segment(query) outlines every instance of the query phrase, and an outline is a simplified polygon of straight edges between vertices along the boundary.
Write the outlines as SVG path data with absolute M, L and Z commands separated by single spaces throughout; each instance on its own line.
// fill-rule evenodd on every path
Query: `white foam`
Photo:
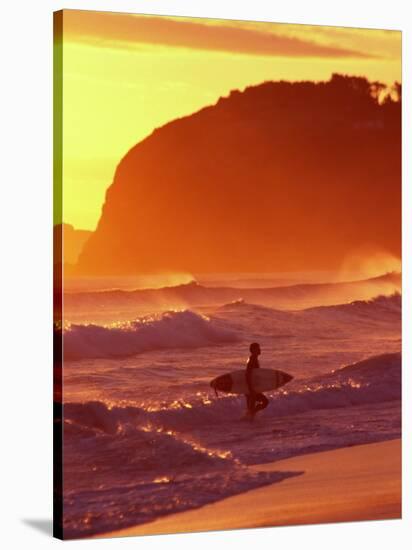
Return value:
M 103 358 L 118 357 L 137 354 L 145 351 L 172 348 L 193 348 L 237 341 L 238 337 L 235 332 L 223 326 L 218 322 L 189 310 L 183 311 L 169 311 L 158 315 L 141 317 L 131 322 L 109 326 L 101 326 L 92 324 L 86 325 L 71 324 L 64 332 L 64 353 L 66 359 Z

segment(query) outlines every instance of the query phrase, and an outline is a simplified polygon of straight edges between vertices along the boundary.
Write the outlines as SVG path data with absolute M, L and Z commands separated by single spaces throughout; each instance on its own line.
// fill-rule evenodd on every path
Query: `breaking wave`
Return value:
M 194 348 L 238 341 L 238 336 L 234 331 L 225 327 L 219 320 L 214 320 L 189 310 L 183 311 L 169 311 L 161 314 L 141 317 L 133 321 L 109 326 L 71 324 L 63 333 L 65 358 L 72 360 L 90 358 L 112 358 L 132 355 L 151 350 L 174 348 Z
M 304 310 L 307 312 L 314 312 L 334 314 L 344 313 L 350 315 L 376 317 L 386 320 L 388 315 L 396 315 L 400 317 L 402 305 L 402 297 L 400 293 L 396 292 L 388 296 L 384 295 L 380 295 L 368 300 L 357 300 L 346 304 L 327 306 L 320 306 Z
M 273 393 L 270 407 L 261 414 L 277 417 L 305 412 L 312 410 L 331 409 L 400 400 L 401 396 L 401 353 L 394 353 L 375 356 L 320 376 L 291 382 L 286 389 L 281 389 Z M 239 396 L 223 396 L 218 399 L 211 399 L 205 396 L 197 396 L 189 401 L 175 401 L 166 406 L 153 407 L 135 406 L 123 407 L 115 406 L 111 408 L 101 402 L 69 403 L 65 405 L 64 418 L 80 430 L 118 434 L 127 426 L 146 425 L 154 426 L 158 429 L 191 430 L 197 426 L 214 425 L 234 419 L 238 420 L 239 404 Z

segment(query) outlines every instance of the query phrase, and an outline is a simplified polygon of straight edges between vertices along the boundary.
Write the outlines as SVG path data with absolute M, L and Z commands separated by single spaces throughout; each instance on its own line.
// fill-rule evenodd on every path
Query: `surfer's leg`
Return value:
M 246 401 L 247 411 L 250 412 L 252 410 L 253 404 L 251 397 L 249 394 L 246 394 L 245 397 L 246 397 Z
M 249 394 L 245 394 L 246 402 L 246 411 L 243 417 L 242 416 L 242 420 L 253 420 L 254 414 L 254 408 L 253 399 Z
M 246 397 L 247 411 L 247 416 L 252 417 L 253 417 L 256 411 L 255 410 L 255 402 L 256 404 L 255 398 L 255 394 L 249 395 L 251 394 L 246 394 L 245 397 Z

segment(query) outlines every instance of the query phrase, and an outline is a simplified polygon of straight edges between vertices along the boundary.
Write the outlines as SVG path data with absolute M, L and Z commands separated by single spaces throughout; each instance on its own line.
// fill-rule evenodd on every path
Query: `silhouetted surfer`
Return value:
M 264 394 L 255 392 L 253 386 L 252 379 L 253 369 L 260 368 L 258 357 L 261 353 L 260 345 L 257 343 L 252 343 L 249 348 L 251 354 L 247 362 L 246 371 L 246 379 L 249 390 L 249 394 L 246 395 L 247 407 L 247 416 L 252 420 L 257 412 L 266 408 L 269 402 Z

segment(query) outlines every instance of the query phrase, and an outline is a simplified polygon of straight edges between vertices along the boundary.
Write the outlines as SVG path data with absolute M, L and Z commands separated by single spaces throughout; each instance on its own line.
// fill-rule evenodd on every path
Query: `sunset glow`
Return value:
M 402 101 L 401 32 L 303 25 L 64 10 L 54 13 L 54 304 L 54 534 L 61 539 L 200 531 L 395 518 L 401 517 L 402 233 Z

